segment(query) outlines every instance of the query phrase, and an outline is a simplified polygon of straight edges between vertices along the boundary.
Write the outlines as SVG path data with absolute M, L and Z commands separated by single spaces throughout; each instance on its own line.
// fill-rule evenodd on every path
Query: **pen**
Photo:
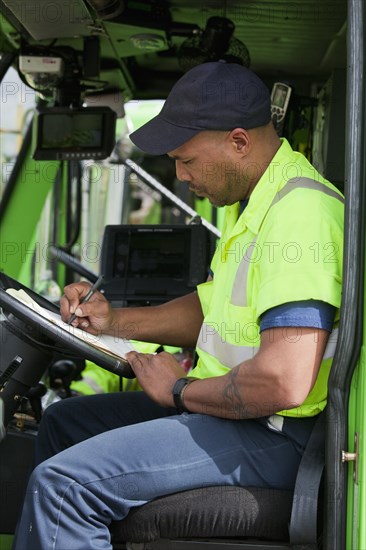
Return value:
M 85 297 L 81 300 L 79 305 L 89 301 L 92 296 L 99 288 L 102 284 L 104 280 L 104 276 L 102 274 L 97 280 L 90 288 Z M 77 317 L 75 313 L 73 313 L 70 318 L 67 324 L 70 325 L 75 319 Z

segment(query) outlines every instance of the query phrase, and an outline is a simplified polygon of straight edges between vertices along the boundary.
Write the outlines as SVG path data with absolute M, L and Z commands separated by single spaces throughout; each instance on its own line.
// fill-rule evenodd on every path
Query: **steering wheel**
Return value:
M 39 381 L 46 369 L 55 350 L 61 348 L 69 353 L 88 359 L 103 368 L 122 377 L 131 378 L 135 376 L 129 364 L 125 361 L 109 354 L 74 336 L 62 328 L 56 325 L 25 305 L 5 291 L 6 288 L 22 289 L 26 292 L 41 306 L 54 312 L 60 312 L 58 307 L 17 281 L 0 272 L 0 330 L 3 347 L 0 364 L 0 384 L 2 388 L 1 395 L 5 405 L 5 426 L 19 405 L 19 399 L 27 393 L 28 389 Z

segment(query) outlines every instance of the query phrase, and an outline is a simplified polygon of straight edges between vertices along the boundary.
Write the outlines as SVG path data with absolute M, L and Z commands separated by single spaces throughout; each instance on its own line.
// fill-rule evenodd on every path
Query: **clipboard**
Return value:
M 49 338 L 50 341 L 59 344 L 83 357 L 92 361 L 103 368 L 120 376 L 133 379 L 135 376 L 128 362 L 124 356 L 127 352 L 135 349 L 130 341 L 107 335 L 101 335 L 95 336 L 63 322 L 53 306 L 53 311 L 39 305 L 27 292 L 22 289 L 9 288 L 5 290 L 0 288 L 0 305 L 4 319 L 2 321 L 10 325 L 18 319 L 24 323 L 36 328 L 40 333 Z

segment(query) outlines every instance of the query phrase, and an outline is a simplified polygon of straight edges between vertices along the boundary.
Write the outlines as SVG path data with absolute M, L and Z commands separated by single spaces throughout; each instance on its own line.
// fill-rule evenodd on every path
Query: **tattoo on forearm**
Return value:
M 232 411 L 235 418 L 240 419 L 246 417 L 246 407 L 239 390 L 237 380 L 239 373 L 238 367 L 234 367 L 230 372 L 228 376 L 229 378 L 228 382 L 223 390 L 223 397 L 228 409 Z

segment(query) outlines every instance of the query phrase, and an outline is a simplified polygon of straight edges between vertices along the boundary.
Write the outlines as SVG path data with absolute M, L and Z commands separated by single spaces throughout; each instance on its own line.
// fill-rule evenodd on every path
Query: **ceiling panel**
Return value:
M 28 15 L 30 4 L 28 0 L 0 1 L 0 7 L 6 15 L 13 6 L 11 22 L 22 33 L 26 43 L 45 55 L 50 47 L 54 52 L 58 47 L 71 46 L 82 59 L 84 38 L 90 36 L 99 36 L 101 48 L 101 81 L 105 79 L 105 87 L 112 89 L 124 82 L 126 90 L 130 89 L 129 72 L 135 84 L 137 97 L 163 97 L 183 71 L 178 59 L 181 44 L 193 35 L 193 28 L 204 29 L 209 18 L 213 16 L 226 17 L 235 24 L 234 37 L 244 43 L 249 50 L 252 68 L 265 79 L 272 80 L 279 77 L 290 80 L 305 79 L 326 80 L 334 68 L 346 67 L 346 27 L 347 5 L 346 0 L 308 2 L 303 0 L 284 1 L 234 0 L 211 0 L 200 2 L 193 0 L 120 0 L 123 10 L 112 19 L 103 19 L 90 7 L 96 0 L 74 0 L 79 9 L 62 12 L 60 21 L 53 15 L 36 20 L 37 25 L 34 31 Z M 60 8 L 69 4 L 58 0 L 51 5 Z M 37 5 L 42 6 L 48 0 L 41 0 Z M 9 41 L 14 42 L 14 32 Z M 97 4 L 103 4 L 103 0 L 98 0 Z M 82 17 L 86 18 L 82 25 Z
M 317 2 L 297 1 L 225 1 L 210 1 L 201 6 L 193 1 L 184 2 L 177 0 L 170 0 L 171 10 L 174 20 L 196 22 L 203 28 L 208 18 L 214 15 L 224 16 L 232 20 L 236 26 L 235 36 L 245 43 L 250 52 L 253 69 L 270 73 L 276 70 L 283 70 L 298 74 L 322 72 L 326 68 L 322 62 L 332 41 L 340 42 L 342 38 L 344 52 L 343 59 L 339 59 L 338 64 L 345 63 L 345 24 L 347 12 L 347 4 L 345 0 L 332 2 L 321 0 Z

